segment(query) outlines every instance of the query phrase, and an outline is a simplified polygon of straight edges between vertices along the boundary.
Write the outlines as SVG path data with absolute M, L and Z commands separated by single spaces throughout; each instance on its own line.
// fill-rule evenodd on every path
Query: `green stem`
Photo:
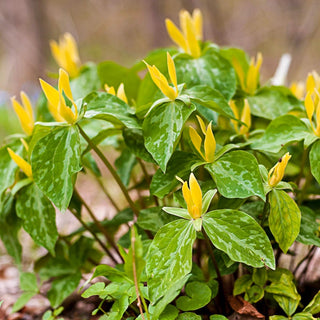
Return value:
M 266 199 L 263 209 L 261 221 L 261 224 L 260 224 L 263 229 L 263 227 L 265 222 L 268 216 L 269 208 L 270 207 L 269 200 L 269 194 L 270 194 L 269 192 L 266 196 Z
M 92 229 L 82 220 L 80 216 L 71 209 L 70 210 L 70 211 L 81 224 L 94 238 L 99 244 L 102 248 L 113 261 L 117 264 L 118 264 L 118 261 L 114 258 L 112 254 L 109 250 L 104 244 L 98 237 Z
M 103 192 L 107 197 L 118 213 L 120 210 L 120 209 L 108 191 L 101 180 L 101 178 L 95 176 L 95 177 L 101 188 Z
M 82 136 L 86 141 L 88 144 L 95 152 L 97 154 L 104 164 L 108 169 L 113 177 L 116 181 L 124 195 L 135 215 L 137 216 L 139 215 L 139 211 L 135 205 L 128 192 L 128 191 L 115 170 L 111 164 L 101 151 L 92 141 L 82 129 L 79 125 L 78 123 L 77 126 Z
M 76 196 L 80 201 L 82 204 L 86 209 L 92 219 L 102 234 L 104 235 L 106 239 L 110 244 L 114 250 L 115 250 L 122 261 L 123 263 L 123 259 L 115 243 L 113 238 L 109 235 L 105 228 L 104 228 L 100 222 L 96 217 L 91 209 L 85 201 L 81 196 L 75 188 L 74 192 Z

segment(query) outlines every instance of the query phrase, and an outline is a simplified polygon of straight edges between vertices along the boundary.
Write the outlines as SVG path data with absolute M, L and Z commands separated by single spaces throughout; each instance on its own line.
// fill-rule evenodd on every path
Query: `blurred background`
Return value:
M 251 55 L 255 55 L 259 51 L 263 52 L 262 79 L 267 79 L 273 75 L 281 55 L 288 52 L 293 56 L 288 80 L 304 80 L 308 72 L 314 69 L 320 71 L 319 59 L 320 41 L 320 0 L 314 0 L 182 0 L 119 0 L 115 1 L 107 0 L 0 0 L 0 90 L 0 139 L 3 134 L 17 129 L 4 105 L 8 105 L 9 98 L 23 90 L 36 100 L 39 89 L 38 77 L 46 78 L 47 72 L 57 72 L 57 66 L 50 55 L 49 39 L 58 40 L 59 36 L 68 31 L 75 37 L 78 43 L 82 62 L 112 60 L 128 67 L 144 57 L 148 51 L 161 46 L 171 46 L 172 44 L 165 30 L 164 18 L 169 18 L 178 24 L 178 14 L 180 9 L 184 8 L 191 11 L 195 8 L 201 8 L 204 18 L 204 38 L 220 45 L 241 47 Z

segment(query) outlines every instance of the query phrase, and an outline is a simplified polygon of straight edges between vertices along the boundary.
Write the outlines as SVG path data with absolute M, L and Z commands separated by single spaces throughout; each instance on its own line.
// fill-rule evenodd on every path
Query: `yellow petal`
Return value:
M 320 76 L 316 71 L 312 71 L 312 74 L 314 79 L 315 85 L 315 87 L 319 92 L 320 88 Z
M 212 126 L 211 122 L 210 122 L 207 128 L 207 129 L 204 142 L 205 157 L 207 162 L 213 162 L 216 148 L 216 143 L 212 130 Z
M 193 20 L 194 27 L 197 40 L 202 40 L 203 38 L 203 20 L 201 11 L 199 9 L 195 9 L 193 12 L 192 16 Z
M 232 64 L 235 70 L 239 80 L 241 88 L 244 90 L 245 90 L 245 76 L 244 71 L 239 61 L 235 58 L 232 59 Z
M 200 187 L 193 173 L 192 172 L 189 178 L 189 183 L 192 200 L 193 204 L 194 204 L 193 213 L 193 218 L 196 219 L 200 217 L 201 216 L 202 204 L 202 192 Z
M 299 99 L 302 99 L 304 95 L 305 89 L 305 84 L 302 82 L 293 82 L 290 87 L 291 92 Z
M 104 86 L 104 87 L 107 93 L 114 95 L 116 95 L 115 90 L 113 86 L 109 87 L 106 83 Z
M 251 126 L 251 116 L 250 107 L 248 102 L 246 98 L 244 101 L 244 105 L 241 118 L 241 121 L 246 124 L 246 126 L 244 125 L 241 126 L 240 129 L 239 133 L 242 134 L 246 134 L 249 130 Z
M 168 51 L 167 54 L 167 65 L 170 79 L 176 89 L 176 91 L 178 91 L 177 80 L 175 65 L 173 60 Z
M 29 98 L 26 94 L 25 92 L 21 91 L 20 95 L 21 99 L 23 105 L 25 110 L 28 112 L 29 116 L 32 120 L 34 120 L 33 111 L 32 105 Z
M 231 100 L 229 103 L 229 105 L 234 114 L 235 118 L 238 119 L 239 119 L 239 114 L 238 109 L 234 100 Z M 236 132 L 239 133 L 239 125 L 238 121 L 235 120 L 231 120 L 232 123 Z
M 73 36 L 69 33 L 65 33 L 64 36 L 65 41 L 66 45 L 66 50 L 72 58 L 72 61 L 75 63 L 79 63 L 80 61 L 77 44 Z
M 185 38 L 186 38 L 187 32 L 187 20 L 188 18 L 191 19 L 189 12 L 183 9 L 184 10 L 180 10 L 179 15 L 179 17 L 180 27 Z
M 183 196 L 185 201 L 186 202 L 188 211 L 191 216 L 192 216 L 193 201 L 192 200 L 191 193 L 188 187 L 187 182 L 185 182 L 183 183 L 182 192 Z
M 200 136 L 194 128 L 190 126 L 189 129 L 189 134 L 192 142 L 194 146 L 204 160 L 205 160 L 205 158 L 202 152 L 201 153 L 201 148 L 202 140 Z
M 124 84 L 122 83 L 121 83 L 118 88 L 117 93 L 117 97 L 118 97 L 126 103 L 128 103 L 127 97 L 126 96 L 124 88 Z
M 51 40 L 50 43 L 51 52 L 57 64 L 62 67 L 65 66 L 65 60 L 64 55 L 63 55 L 57 42 L 53 40 Z
M 311 124 L 312 124 L 312 118 L 314 111 L 314 107 L 315 109 L 314 103 L 311 96 L 313 92 L 309 91 L 308 90 L 304 103 L 307 114 L 308 117 Z
M 183 35 L 173 22 L 169 19 L 167 19 L 165 20 L 166 24 L 166 28 L 169 35 L 173 42 L 177 44 L 180 48 L 182 48 L 184 52 L 188 52 L 188 50 L 187 43 Z
M 202 119 L 202 118 L 197 115 L 198 116 L 196 116 L 200 126 L 201 130 L 204 135 L 206 134 L 206 127 L 203 120 Z
M 317 126 L 315 132 L 316 135 L 319 136 L 320 136 L 320 100 L 318 100 L 318 103 L 316 109 L 316 122 Z
M 40 78 L 40 83 L 43 91 L 49 103 L 50 104 L 56 107 L 58 107 L 59 103 L 59 92 L 52 86 L 45 81 L 41 79 Z
M 30 178 L 32 178 L 32 172 L 31 165 L 18 155 L 11 149 L 9 148 L 7 148 L 8 151 L 10 156 L 12 159 L 25 174 Z
M 309 73 L 306 81 L 306 89 L 307 93 L 309 91 L 313 92 L 315 88 L 315 81 L 313 76 L 312 73 Z
M 23 130 L 27 135 L 31 135 L 34 127 L 34 122 L 32 118 L 31 119 L 29 113 L 25 110 L 19 102 L 18 103 L 14 97 L 12 97 L 11 100 L 11 102 L 15 112 L 17 115 L 19 119 L 19 121 Z
M 29 147 L 26 141 L 22 138 L 20 140 L 22 143 L 27 152 L 29 151 Z
M 63 122 L 66 120 L 59 114 L 57 106 L 53 106 L 52 104 L 48 103 L 48 107 L 49 111 L 53 117 L 57 122 Z
M 62 93 L 62 90 L 68 98 L 69 100 L 73 102 L 73 97 L 70 86 L 69 76 L 67 72 L 64 69 L 60 68 L 59 71 L 59 79 L 58 86 L 60 94 Z
M 268 178 L 268 183 L 271 187 L 275 187 L 282 179 L 284 175 L 285 169 L 289 160 L 290 160 L 291 156 L 288 151 L 288 153 L 285 154 L 273 168 L 269 171 Z
M 190 15 L 186 15 L 186 37 L 189 50 L 191 55 L 195 58 L 199 58 L 201 54 L 201 52 L 199 44 L 197 39 L 196 36 L 194 28 Z

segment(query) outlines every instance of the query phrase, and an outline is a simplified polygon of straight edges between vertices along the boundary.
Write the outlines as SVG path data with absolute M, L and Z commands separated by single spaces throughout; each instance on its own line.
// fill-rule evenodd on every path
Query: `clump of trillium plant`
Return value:
M 46 312 L 42 319 L 55 319 L 62 316 L 62 302 L 77 289 L 84 274 L 92 273 L 80 289 L 83 298 L 98 296 L 101 302 L 92 313 L 103 320 L 138 319 L 222 319 L 231 315 L 274 319 L 315 319 L 320 313 L 320 290 L 316 286 L 304 296 L 309 265 L 320 243 L 319 233 L 320 155 L 320 77 L 315 71 L 309 74 L 305 83 L 294 83 L 289 87 L 260 83 L 261 53 L 250 60 L 244 51 L 237 48 L 225 47 L 203 40 L 201 12 L 197 9 L 191 14 L 186 11 L 180 12 L 180 29 L 170 20 L 166 20 L 167 33 L 178 47 L 156 49 L 129 69 L 111 61 L 81 64 L 76 43 L 71 34 L 65 34 L 59 42 L 51 41 L 52 54 L 59 66 L 57 88 L 40 79 L 42 94 L 36 106 L 32 105 L 27 95 L 21 92 L 21 103 L 13 96 L 12 103 L 24 133 L 6 137 L 0 150 L 0 237 L 7 250 L 20 268 L 21 296 L 13 306 L 13 312 L 17 311 L 39 292 L 46 295 L 53 309 Z M 80 174 L 98 182 L 104 195 L 117 212 L 113 218 L 99 220 L 86 201 L 88 195 L 79 193 L 77 179 Z M 24 270 L 21 258 L 22 248 L 20 237 L 22 227 L 37 245 L 46 249 L 46 254 L 34 262 L 34 272 Z M 62 215 L 68 210 L 82 225 L 68 234 L 57 232 L 56 215 Z M 122 195 L 114 196 L 109 190 L 117 184 Z M 118 158 L 112 164 L 110 150 L 117 150 Z

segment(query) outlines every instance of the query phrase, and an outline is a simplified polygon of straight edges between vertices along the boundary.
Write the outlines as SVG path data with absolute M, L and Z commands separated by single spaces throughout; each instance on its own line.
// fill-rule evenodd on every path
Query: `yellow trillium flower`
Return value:
M 294 96 L 298 98 L 299 99 L 303 99 L 305 91 L 305 84 L 301 81 L 293 81 L 290 86 L 290 90 Z
M 268 174 L 268 183 L 270 187 L 275 187 L 282 179 L 284 175 L 285 169 L 289 160 L 290 160 L 291 156 L 288 151 L 283 157 L 279 159 L 278 163 L 272 168 L 270 170 Z
M 239 123 L 235 120 L 231 120 L 236 132 L 243 135 L 248 135 L 249 130 L 251 126 L 251 116 L 250 107 L 247 99 L 244 100 L 244 104 L 241 115 L 240 117 L 238 109 L 234 101 L 232 99 L 229 103 L 229 105 L 233 112 L 236 118 L 244 123 L 246 125 L 241 125 L 239 129 Z
M 53 40 L 50 41 L 50 45 L 52 54 L 58 65 L 69 73 L 70 77 L 75 77 L 79 74 L 80 66 L 80 60 L 76 41 L 70 33 L 66 33 L 60 38 L 59 43 Z
M 166 25 L 167 31 L 172 41 L 176 43 L 184 52 L 190 55 L 195 58 L 199 58 L 201 54 L 201 49 L 198 41 L 202 39 L 202 33 L 203 35 L 202 26 L 203 25 L 201 12 L 199 9 L 195 9 L 191 17 L 190 13 L 185 10 L 180 11 L 179 15 L 181 32 L 177 27 L 170 19 L 166 19 Z
M 182 191 L 184 199 L 187 205 L 187 209 L 190 215 L 193 219 L 197 219 L 201 217 L 202 209 L 202 192 L 200 187 L 193 173 L 191 173 L 189 179 L 189 188 L 187 183 L 186 180 L 183 184 Z
M 313 131 L 316 136 L 320 137 L 320 98 L 319 93 L 317 89 L 312 90 L 314 91 L 308 91 L 304 101 L 305 107 L 307 114 L 309 120 Z M 313 120 L 313 116 L 315 112 L 315 117 L 316 127 L 314 127 Z
M 249 67 L 246 75 L 241 65 L 237 59 L 233 59 L 232 62 L 234 68 L 236 72 L 239 79 L 240 85 L 243 91 L 247 92 L 248 94 L 253 95 L 257 89 L 258 88 L 259 78 L 259 73 L 263 59 L 262 54 L 258 52 L 256 59 L 252 58 L 251 59 Z
M 47 98 L 49 105 L 49 110 L 56 121 L 61 122 L 67 122 L 73 124 L 77 120 L 78 116 L 78 110 L 76 105 L 74 101 L 70 86 L 69 77 L 66 71 L 62 69 L 59 69 L 58 91 L 52 86 L 40 78 L 40 83 L 43 91 Z M 64 95 L 68 98 L 74 109 L 74 113 L 69 106 L 67 106 L 66 101 Z
M 32 172 L 31 165 L 21 157 L 17 154 L 10 148 L 7 148 L 7 150 L 9 154 L 12 159 L 23 172 L 30 178 L 32 178 Z M 26 142 L 22 139 L 23 144 L 28 151 L 28 146 Z
M 124 88 L 124 84 L 122 83 L 121 83 L 118 88 L 117 92 L 116 94 L 115 90 L 113 86 L 109 87 L 106 83 L 104 86 L 105 89 L 107 93 L 111 94 L 116 96 L 122 100 L 126 103 L 128 103 L 128 100 L 126 96 Z
M 170 86 L 165 76 L 160 72 L 156 66 L 151 66 L 147 63 L 145 62 L 151 77 L 156 86 L 160 89 L 163 94 L 173 101 L 177 98 L 179 94 L 178 89 L 176 71 L 173 59 L 172 58 L 168 52 L 167 53 L 167 64 L 170 80 L 174 86 L 174 87 Z
M 306 80 L 304 84 L 302 81 L 296 82 L 292 82 L 291 86 L 290 87 L 291 92 L 299 99 L 303 99 L 305 95 L 305 92 L 313 91 L 316 89 L 319 93 L 320 89 L 320 75 L 315 71 L 311 71 L 308 75 Z
M 11 102 L 15 112 L 17 115 L 19 119 L 22 128 L 26 135 L 31 135 L 33 131 L 34 125 L 34 118 L 32 106 L 30 101 L 27 95 L 22 91 L 20 95 L 22 103 L 21 105 L 14 97 L 11 98 Z
M 206 129 L 204 122 L 201 118 L 197 116 L 201 130 L 205 137 L 204 142 L 204 155 L 202 151 L 201 152 L 202 139 L 198 133 L 194 128 L 190 126 L 189 129 L 189 134 L 192 142 L 194 146 L 201 156 L 206 162 L 213 162 L 214 160 L 215 151 L 216 147 L 216 143 L 212 130 L 212 126 L 211 121 L 208 125 Z

